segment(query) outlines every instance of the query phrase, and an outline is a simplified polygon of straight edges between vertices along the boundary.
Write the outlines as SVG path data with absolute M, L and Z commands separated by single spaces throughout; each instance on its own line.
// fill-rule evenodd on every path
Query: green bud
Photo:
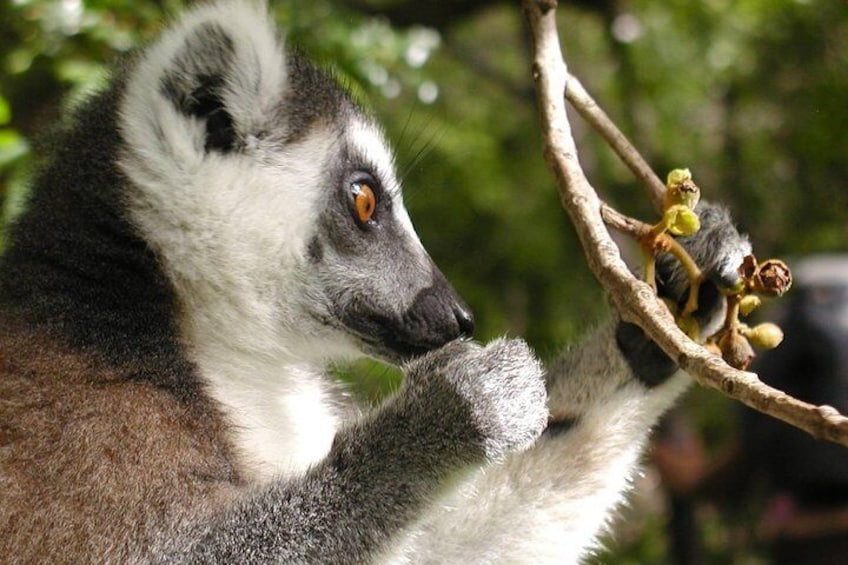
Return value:
M 744 331 L 746 336 L 754 346 L 763 349 L 772 349 L 776 347 L 782 342 L 784 335 L 781 329 L 776 324 L 765 322 Z
M 700 222 L 696 213 L 684 205 L 673 205 L 666 209 L 663 216 L 663 221 L 668 231 L 674 235 L 681 236 L 688 236 L 697 232 L 700 228 Z
M 683 205 L 693 210 L 700 198 L 700 188 L 693 182 L 691 172 L 687 169 L 675 169 L 669 173 L 667 179 L 666 192 L 663 203 L 663 208 L 666 209 L 675 205 Z
M 747 286 L 746 279 L 740 278 L 733 286 L 722 289 L 729 294 L 738 294 L 745 290 Z
M 762 300 L 758 296 L 754 295 L 746 295 L 740 300 L 739 305 L 739 311 L 743 316 L 747 316 L 762 304 Z
M 667 176 L 667 181 L 666 186 L 669 188 L 680 184 L 687 180 L 691 180 L 692 176 L 691 172 L 687 167 L 682 169 L 675 169 L 669 172 Z

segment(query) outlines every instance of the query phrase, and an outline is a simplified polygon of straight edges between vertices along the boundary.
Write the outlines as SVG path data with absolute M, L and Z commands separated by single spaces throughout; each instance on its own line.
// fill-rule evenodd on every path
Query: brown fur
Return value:
M 37 333 L 6 322 L 0 330 L 0 538 L 0 560 L 15 563 L 44 562 L 45 556 L 61 556 L 66 563 L 115 561 L 121 562 L 141 560 L 162 541 L 161 534 L 171 532 L 191 516 L 214 511 L 233 498 L 241 482 L 230 464 L 222 419 L 213 412 L 181 405 L 173 395 L 146 382 L 127 381 L 132 368 L 108 369 L 95 358 L 74 354 L 43 333 Z

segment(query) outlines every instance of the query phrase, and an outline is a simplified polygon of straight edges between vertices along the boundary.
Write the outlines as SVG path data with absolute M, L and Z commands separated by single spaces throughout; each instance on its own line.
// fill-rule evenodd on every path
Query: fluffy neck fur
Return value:
M 149 361 L 139 365 L 137 377 L 171 389 L 180 395 L 196 395 L 197 389 L 189 380 L 175 374 L 172 367 L 182 367 L 181 371 L 189 372 L 179 350 L 174 314 L 176 306 L 175 297 L 151 250 L 138 236 L 121 210 L 121 189 L 127 182 L 116 166 L 116 156 L 121 146 L 115 119 L 124 81 L 120 77 L 111 88 L 95 97 L 78 112 L 69 133 L 57 136 L 51 161 L 35 181 L 27 211 L 16 221 L 9 234 L 9 244 L 0 268 L 0 300 L 7 311 L 17 312 L 29 324 L 47 328 L 73 349 L 95 353 L 113 365 L 127 365 L 144 356 Z
M 195 402 L 211 393 L 239 434 L 236 441 L 249 474 L 264 476 L 302 469 L 328 450 L 338 422 L 338 389 L 326 381 L 316 363 L 306 362 L 296 347 L 282 347 L 279 334 L 260 330 L 248 311 L 223 299 L 185 308 L 151 247 L 141 237 L 124 210 L 128 180 L 116 165 L 123 143 L 115 123 L 125 83 L 119 78 L 111 88 L 91 99 L 78 112 L 68 133 L 56 135 L 52 160 L 36 180 L 27 210 L 14 224 L 0 270 L 0 303 L 5 311 L 26 325 L 48 330 L 60 343 L 126 371 L 134 378 L 166 389 L 185 402 Z

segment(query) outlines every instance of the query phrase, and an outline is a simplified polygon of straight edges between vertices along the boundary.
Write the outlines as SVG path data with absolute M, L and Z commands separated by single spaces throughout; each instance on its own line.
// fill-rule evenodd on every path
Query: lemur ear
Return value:
M 230 150 L 236 145 L 237 135 L 233 120 L 224 100 L 227 76 L 234 62 L 235 54 L 232 37 L 216 23 L 210 22 L 199 26 L 185 40 L 185 44 L 174 58 L 170 66 L 161 79 L 160 86 L 162 94 L 172 102 L 181 113 L 205 120 L 206 131 L 205 150 Z
M 190 148 L 201 155 L 212 151 L 225 152 L 240 148 L 251 135 L 266 129 L 265 125 L 278 106 L 286 85 L 285 55 L 271 18 L 263 2 L 246 0 L 202 4 L 184 16 L 142 55 L 129 83 L 122 112 L 124 134 L 131 138 L 134 146 L 142 145 L 173 158 L 185 158 L 184 152 Z M 155 142 L 159 147 L 148 147 Z

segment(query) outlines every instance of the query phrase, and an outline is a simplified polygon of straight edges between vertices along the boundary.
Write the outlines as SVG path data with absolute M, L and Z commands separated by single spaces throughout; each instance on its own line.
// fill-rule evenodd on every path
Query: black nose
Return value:
M 460 330 L 460 337 L 472 338 L 475 327 L 475 323 L 473 317 L 468 307 L 463 304 L 455 304 L 453 307 L 453 311 Z

